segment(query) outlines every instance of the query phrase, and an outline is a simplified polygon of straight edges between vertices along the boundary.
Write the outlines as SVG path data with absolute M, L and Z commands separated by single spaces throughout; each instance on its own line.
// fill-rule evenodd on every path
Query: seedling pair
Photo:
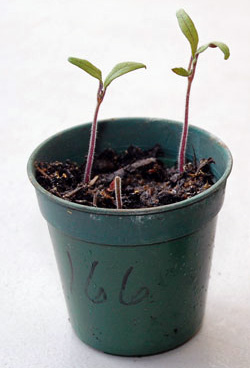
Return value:
M 185 168 L 185 157 L 188 134 L 189 106 L 191 86 L 194 78 L 197 65 L 198 58 L 200 54 L 209 48 L 214 48 L 218 47 L 224 54 L 224 59 L 228 59 L 230 55 L 229 49 L 227 45 L 221 42 L 214 41 L 198 47 L 199 40 L 198 33 L 193 22 L 187 13 L 181 8 L 176 14 L 181 31 L 185 36 L 189 42 L 191 49 L 191 55 L 189 64 L 187 69 L 180 67 L 172 69 L 176 74 L 187 78 L 187 88 L 185 106 L 185 114 L 183 127 L 178 156 L 178 169 L 181 174 Z M 95 78 L 99 80 L 99 85 L 97 93 L 97 103 L 91 130 L 89 148 L 85 170 L 84 179 L 84 183 L 88 184 L 91 178 L 91 174 L 94 157 L 96 141 L 98 115 L 100 106 L 104 98 L 107 88 L 113 80 L 129 72 L 142 68 L 146 68 L 145 64 L 133 62 L 125 62 L 117 64 L 108 75 L 104 81 L 102 79 L 102 74 L 100 70 L 92 64 L 86 60 L 71 57 L 68 60 L 73 64 L 77 66 Z M 116 178 L 115 182 L 116 186 L 116 192 L 117 208 L 122 208 L 121 195 L 121 184 L 120 180 Z

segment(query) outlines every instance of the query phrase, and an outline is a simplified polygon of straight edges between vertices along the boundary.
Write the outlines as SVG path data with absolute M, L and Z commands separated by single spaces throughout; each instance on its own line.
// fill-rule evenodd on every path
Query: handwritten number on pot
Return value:
M 86 282 L 85 289 L 85 294 L 89 300 L 96 304 L 100 304 L 106 301 L 107 299 L 107 295 L 103 288 L 101 287 L 100 286 L 98 294 L 94 297 L 91 297 L 89 294 L 89 288 L 95 269 L 97 266 L 99 262 L 98 261 L 94 261 L 92 264 L 91 269 Z
M 124 276 L 122 282 L 121 289 L 119 295 L 119 300 L 121 304 L 128 306 L 135 305 L 141 302 L 146 298 L 148 297 L 149 293 L 149 291 L 147 287 L 142 287 L 138 290 L 136 294 L 131 296 L 130 301 L 125 301 L 124 299 L 124 295 L 129 277 L 134 268 L 133 266 L 129 267 Z

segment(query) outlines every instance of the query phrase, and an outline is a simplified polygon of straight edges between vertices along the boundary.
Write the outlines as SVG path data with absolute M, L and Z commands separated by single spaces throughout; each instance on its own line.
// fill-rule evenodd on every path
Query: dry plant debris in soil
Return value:
M 118 153 L 111 149 L 107 149 L 97 156 L 94 162 L 92 179 L 88 183 L 84 183 L 84 176 L 85 164 L 79 164 L 68 160 L 64 163 L 59 161 L 51 162 L 42 162 L 36 163 L 36 177 L 40 185 L 53 194 L 65 200 L 88 206 L 107 208 L 116 208 L 114 179 L 118 176 L 121 178 L 121 186 L 123 209 L 147 208 L 176 203 L 199 194 L 213 185 L 213 177 L 210 166 L 214 162 L 212 158 L 202 159 L 198 162 L 195 157 L 193 162 L 189 162 L 185 165 L 185 169 L 181 174 L 177 167 L 166 167 L 163 162 L 159 157 L 163 157 L 163 151 L 159 145 L 155 145 L 152 149 L 144 150 L 134 146 L 130 146 L 125 152 Z

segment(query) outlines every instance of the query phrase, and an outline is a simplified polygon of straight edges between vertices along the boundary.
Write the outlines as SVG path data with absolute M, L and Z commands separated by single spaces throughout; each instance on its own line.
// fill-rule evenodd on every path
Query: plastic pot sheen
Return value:
M 47 192 L 35 181 L 34 162 L 40 160 L 50 161 L 70 159 L 81 163 L 87 152 L 90 129 L 90 123 L 68 129 L 53 136 L 40 145 L 32 154 L 28 163 L 28 175 L 35 188 L 41 212 L 47 221 L 55 252 L 71 323 L 76 333 L 82 341 L 97 349 L 108 353 L 127 356 L 139 356 L 153 354 L 173 349 L 190 339 L 201 327 L 204 312 L 215 232 L 217 214 L 222 206 L 227 178 L 231 171 L 232 161 L 230 152 L 220 140 L 204 130 L 191 126 L 188 141 L 187 156 L 192 157 L 194 148 L 198 159 L 212 157 L 216 163 L 212 166 L 216 182 L 211 188 L 193 198 L 174 204 L 147 209 L 123 210 L 94 208 L 65 201 Z M 165 161 L 172 165 L 176 160 L 182 124 L 162 119 L 134 118 L 124 118 L 100 121 L 97 145 L 97 153 L 109 147 L 122 151 L 132 144 L 147 149 L 158 143 L 163 147 Z

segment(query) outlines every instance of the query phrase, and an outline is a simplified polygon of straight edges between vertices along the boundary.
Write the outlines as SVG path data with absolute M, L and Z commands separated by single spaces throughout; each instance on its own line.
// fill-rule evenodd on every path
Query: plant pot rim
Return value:
M 82 205 L 59 198 L 46 190 L 38 183 L 34 174 L 34 163 L 38 152 L 44 145 L 58 136 L 74 129 L 79 129 L 79 127 L 88 125 L 91 126 L 92 122 L 89 123 L 79 124 L 75 126 L 65 129 L 51 136 L 45 140 L 34 150 L 29 158 L 27 165 L 27 170 L 29 179 L 37 191 L 41 194 L 48 197 L 50 200 L 55 202 L 59 205 L 65 207 L 69 210 L 84 212 L 86 212 L 97 215 L 121 216 L 142 215 L 149 215 L 158 213 L 174 211 L 191 205 L 198 202 L 202 201 L 217 191 L 222 184 L 228 177 L 232 169 L 233 160 L 231 152 L 225 144 L 217 137 L 204 129 L 193 125 L 189 125 L 190 128 L 201 134 L 205 134 L 210 139 L 216 141 L 223 149 L 226 153 L 228 159 L 226 168 L 221 178 L 214 183 L 210 188 L 199 194 L 191 198 L 176 203 L 155 207 L 135 209 L 113 209 L 93 207 Z M 135 122 L 141 122 L 145 121 L 149 122 L 160 121 L 164 121 L 169 124 L 173 124 L 182 126 L 182 122 L 160 118 L 125 117 L 121 118 L 111 118 L 98 121 L 99 124 L 116 121 L 117 120 L 124 122 L 130 120 L 134 120 Z

